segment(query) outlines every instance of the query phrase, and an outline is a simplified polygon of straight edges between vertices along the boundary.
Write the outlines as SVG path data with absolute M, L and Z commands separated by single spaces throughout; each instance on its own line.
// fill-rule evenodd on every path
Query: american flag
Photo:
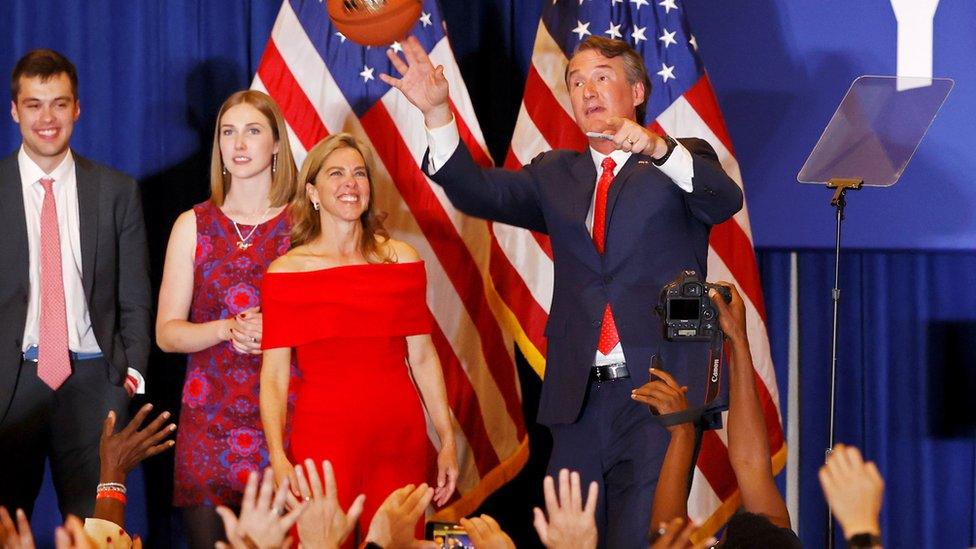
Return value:
M 394 237 L 412 244 L 425 260 L 428 274 L 428 304 L 436 320 L 432 337 L 443 369 L 461 460 L 457 497 L 435 517 L 451 522 L 472 512 L 488 494 L 520 471 L 528 456 L 528 441 L 521 408 L 521 397 L 514 360 L 514 343 L 502 320 L 515 317 L 497 293 L 490 258 L 496 245 L 486 222 L 465 216 L 455 210 L 441 190 L 424 176 L 419 166 L 427 144 L 422 116 L 402 95 L 379 80 L 379 73 L 396 74 L 386 56 L 387 47 L 363 47 L 348 39 L 332 25 L 321 0 L 285 0 L 281 8 L 251 87 L 273 96 L 283 111 L 296 161 L 300 164 L 311 147 L 331 133 L 348 131 L 373 147 L 380 165 L 375 178 L 377 207 L 388 214 L 385 224 Z M 443 65 L 450 84 L 452 106 L 464 141 L 481 165 L 493 164 L 448 41 L 436 0 L 425 0 L 420 19 L 412 31 L 436 64 Z M 427 426 L 433 444 L 438 439 L 431 426 Z M 395 41 L 389 47 L 398 52 L 401 45 Z
M 396 237 L 414 245 L 425 259 L 430 280 L 428 302 L 437 322 L 433 336 L 444 371 L 462 457 L 459 497 L 437 517 L 452 521 L 473 511 L 486 495 L 512 477 L 526 461 L 528 449 L 513 356 L 513 340 L 540 376 L 544 374 L 546 346 L 543 331 L 552 295 L 552 253 L 545 236 L 464 216 L 455 210 L 438 187 L 425 178 L 418 165 L 427 146 L 422 117 L 401 95 L 378 80 L 379 72 L 394 74 L 382 48 L 365 48 L 352 43 L 333 27 L 320 0 L 285 0 L 252 85 L 277 99 L 289 126 L 289 138 L 299 164 L 308 149 L 331 132 L 350 131 L 373 146 L 382 165 L 376 181 L 378 206 L 389 214 L 386 223 Z M 584 36 L 595 34 L 627 40 L 643 55 L 654 85 L 648 108 L 650 127 L 672 135 L 704 137 L 713 145 L 726 171 L 742 184 L 730 141 L 678 0 L 557 0 L 546 7 L 539 27 L 523 100 L 506 166 L 515 169 L 549 148 L 585 149 L 587 142 L 574 123 L 563 77 L 568 55 Z M 782 467 L 786 454 L 778 408 L 778 395 L 764 322 L 765 315 L 746 208 L 733 219 L 712 229 L 709 277 L 736 282 L 746 300 L 750 336 L 760 396 L 767 420 L 775 471 Z M 724 430 L 706 433 L 694 479 L 688 514 L 709 532 L 721 525 L 738 504 L 737 488 L 727 457 Z M 463 139 L 481 165 L 492 164 L 448 41 L 435 0 L 425 0 L 421 19 L 412 31 L 450 80 L 451 100 Z
M 575 124 L 564 78 L 569 55 L 586 36 L 595 35 L 627 41 L 642 55 L 653 85 L 644 123 L 654 131 L 678 137 L 700 137 L 712 144 L 726 172 L 741 186 L 741 177 L 727 130 L 679 0 L 554 0 L 546 3 L 538 29 L 518 120 L 505 166 L 518 169 L 540 153 L 553 148 L 584 150 L 588 143 Z M 787 457 L 778 405 L 778 392 L 765 324 L 765 312 L 746 206 L 732 218 L 711 230 L 708 264 L 709 279 L 734 282 L 740 289 L 746 305 L 748 328 L 759 395 L 766 420 L 774 471 L 781 470 Z M 516 341 L 537 372 L 544 374 L 545 341 L 543 331 L 552 290 L 552 253 L 546 236 L 499 224 L 493 224 L 492 271 L 500 295 L 515 314 L 518 325 L 513 327 Z M 689 516 L 701 526 L 701 536 L 711 535 L 729 518 L 739 504 L 738 490 L 728 458 L 725 430 L 705 432 L 689 499 Z

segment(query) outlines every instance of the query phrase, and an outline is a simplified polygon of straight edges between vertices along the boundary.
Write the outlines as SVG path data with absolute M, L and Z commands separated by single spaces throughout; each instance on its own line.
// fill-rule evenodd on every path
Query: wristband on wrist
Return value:
M 96 496 L 96 500 L 107 499 L 112 499 L 116 500 L 125 505 L 127 500 L 125 493 L 119 491 L 113 490 L 103 490 L 97 492 Z
M 113 491 L 121 493 L 125 495 L 127 491 L 125 486 L 123 483 L 111 482 L 105 483 L 99 483 L 96 488 L 96 492 L 99 493 L 105 491 Z
M 848 548 L 862 548 L 881 547 L 883 544 L 880 536 L 870 533 L 858 533 L 847 539 Z

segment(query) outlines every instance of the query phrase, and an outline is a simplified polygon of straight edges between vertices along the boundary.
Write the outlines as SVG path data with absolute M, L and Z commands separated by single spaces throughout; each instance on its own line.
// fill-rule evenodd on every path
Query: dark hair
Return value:
M 16 102 L 20 89 L 20 80 L 22 76 L 27 78 L 40 77 L 42 81 L 46 81 L 55 76 L 62 73 L 67 75 L 71 83 L 72 94 L 74 99 L 78 99 L 78 79 L 75 66 L 65 57 L 56 51 L 48 49 L 36 49 L 30 51 L 21 58 L 14 67 L 11 79 L 11 99 Z
M 589 36 L 576 47 L 573 53 L 573 57 L 582 51 L 595 50 L 608 59 L 620 56 L 624 63 L 626 76 L 628 84 L 643 83 L 645 90 L 644 101 L 636 107 L 636 116 L 639 123 L 643 124 L 648 102 L 651 96 L 652 86 L 645 67 L 643 59 L 640 54 L 624 41 L 593 35 Z M 564 80 L 568 82 L 569 65 L 567 64 Z
M 779 527 L 771 523 L 768 518 L 762 515 L 743 511 L 733 515 L 727 526 L 722 546 L 731 549 L 747 549 L 752 548 L 775 549 L 802 549 L 802 545 L 795 533 L 788 528 Z

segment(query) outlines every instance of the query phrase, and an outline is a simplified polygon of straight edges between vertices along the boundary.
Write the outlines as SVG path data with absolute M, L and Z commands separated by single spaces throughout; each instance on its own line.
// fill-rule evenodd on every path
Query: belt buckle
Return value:
M 618 379 L 623 379 L 629 377 L 629 373 L 624 362 L 619 362 L 605 365 L 595 366 L 591 367 L 591 376 L 594 381 L 602 383 L 614 381 Z

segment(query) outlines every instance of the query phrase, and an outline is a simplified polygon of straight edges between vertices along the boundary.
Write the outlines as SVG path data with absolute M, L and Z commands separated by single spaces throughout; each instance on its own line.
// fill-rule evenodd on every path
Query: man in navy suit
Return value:
M 460 138 L 448 104 L 448 84 L 441 67 L 434 67 L 418 42 L 411 37 L 404 46 L 406 63 L 391 51 L 387 53 L 402 78 L 382 77 L 423 112 L 430 146 L 423 167 L 458 209 L 468 214 L 549 234 L 553 251 L 554 289 L 547 328 L 548 356 L 538 418 L 554 435 L 549 474 L 564 467 L 579 470 L 584 482 L 595 481 L 601 486 L 596 518 L 601 546 L 616 548 L 645 547 L 651 504 L 668 436 L 644 406 L 632 401 L 631 392 L 645 382 L 652 355 L 662 356 L 668 369 L 679 374 L 704 362 L 700 346 L 664 343 L 661 327 L 653 312 L 663 286 L 685 268 L 706 274 L 709 227 L 729 218 L 742 207 L 742 192 L 721 168 L 712 148 L 703 140 L 662 138 L 637 123 L 651 89 L 641 56 L 624 42 L 591 36 L 581 43 L 567 65 L 566 80 L 577 126 L 590 135 L 588 152 L 556 150 L 541 154 L 519 171 L 477 167 Z

